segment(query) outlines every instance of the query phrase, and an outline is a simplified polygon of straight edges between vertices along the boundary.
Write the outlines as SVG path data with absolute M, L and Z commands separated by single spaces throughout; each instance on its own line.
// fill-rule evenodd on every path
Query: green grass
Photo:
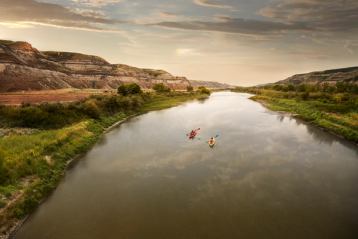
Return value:
M 11 196 L 22 191 L 24 195 L 4 213 L 7 215 L 0 215 L 0 225 L 6 224 L 12 218 L 22 218 L 29 213 L 55 188 L 62 177 L 67 167 L 68 162 L 76 156 L 87 151 L 99 138 L 107 128 L 115 123 L 135 114 L 139 114 L 154 110 L 158 110 L 178 105 L 188 100 L 201 99 L 206 98 L 208 95 L 177 93 L 171 93 L 167 95 L 154 95 L 146 96 L 145 103 L 138 107 L 129 111 L 122 111 L 109 115 L 103 115 L 97 119 L 85 119 L 62 128 L 56 129 L 45 129 L 34 131 L 33 133 L 24 135 L 11 135 L 0 138 L 0 172 L 3 180 L 0 185 L 0 207 L 4 207 L 11 199 Z
M 347 139 L 358 143 L 358 110 L 355 106 L 350 104 L 349 102 L 343 103 L 326 102 L 319 99 L 313 100 L 314 99 L 304 100 L 297 98 L 288 99 L 270 95 L 260 94 L 252 97 L 252 99 L 263 103 L 270 109 L 276 111 L 281 111 L 290 112 L 296 114 L 301 118 L 313 124 L 328 130 L 329 131 L 342 136 Z

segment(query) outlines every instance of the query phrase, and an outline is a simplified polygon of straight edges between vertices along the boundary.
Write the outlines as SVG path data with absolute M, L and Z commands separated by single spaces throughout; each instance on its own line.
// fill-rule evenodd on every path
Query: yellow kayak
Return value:
M 216 143 L 215 139 L 213 140 L 211 141 L 213 142 L 208 141 L 209 147 L 213 148 L 214 147 Z

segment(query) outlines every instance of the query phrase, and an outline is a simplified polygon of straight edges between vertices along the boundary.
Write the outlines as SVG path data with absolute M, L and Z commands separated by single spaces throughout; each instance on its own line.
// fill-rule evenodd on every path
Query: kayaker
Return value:
M 215 144 L 215 138 L 213 137 L 212 136 L 208 142 L 209 146 L 214 146 Z
M 195 130 L 191 130 L 191 132 L 189 134 L 189 138 L 191 139 L 196 138 L 194 137 L 198 134 L 196 133 L 201 129 L 199 128 Z

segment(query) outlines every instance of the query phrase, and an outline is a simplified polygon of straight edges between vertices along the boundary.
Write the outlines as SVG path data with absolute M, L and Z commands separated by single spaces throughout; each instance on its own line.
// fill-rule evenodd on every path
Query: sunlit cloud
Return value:
M 190 48 L 179 48 L 177 49 L 176 50 L 176 55 L 181 56 L 193 56 L 200 55 L 200 54 L 196 49 Z
M 97 11 L 77 10 L 79 9 L 73 10 L 69 9 L 57 4 L 39 2 L 32 0 L 2 0 L 0 3 L 0 21 L 5 22 L 30 22 L 49 25 L 66 27 L 81 28 L 89 30 L 91 29 L 96 30 L 113 30 L 107 25 L 112 25 L 120 22 L 120 21 L 104 17 L 104 15 Z
M 124 1 L 122 0 L 71 0 L 74 2 L 82 4 L 93 7 L 101 7 L 106 6 L 111 4 L 115 4 Z
M 26 22 L 0 22 L 0 26 L 4 26 L 4 27 L 17 29 L 26 28 L 33 28 L 34 26 L 33 24 Z
M 223 4 L 218 1 L 210 0 L 194 0 L 193 2 L 197 5 L 205 7 L 220 8 L 227 9 L 231 9 L 234 7 L 227 5 Z
M 243 19 L 226 17 L 221 19 L 221 21 L 194 21 L 172 22 L 160 22 L 155 25 L 166 27 L 191 30 L 202 31 L 212 31 L 232 33 L 251 34 L 265 34 L 278 33 L 284 31 L 310 30 L 310 28 L 304 24 L 296 23 L 298 24 L 276 22 L 272 21 L 257 20 L 251 19 Z
M 78 23 L 68 22 L 55 22 L 57 21 L 46 23 L 27 21 L 20 21 L 15 23 L 11 22 L 0 22 L 0 27 L 2 24 L 2 26 L 10 28 L 35 28 L 36 26 L 40 26 L 56 28 L 61 29 L 71 29 L 81 31 L 97 32 L 118 33 L 122 33 L 122 31 L 121 30 L 113 29 L 106 28 L 106 29 L 99 27 L 91 26 L 89 29 L 86 24 L 82 26 L 82 25 Z

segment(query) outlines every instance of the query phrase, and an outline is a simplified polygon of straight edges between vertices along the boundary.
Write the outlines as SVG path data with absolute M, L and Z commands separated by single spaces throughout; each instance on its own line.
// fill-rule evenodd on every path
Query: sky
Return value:
M 248 86 L 278 81 L 299 73 L 358 65 L 358 0 L 0 0 L 0 39 L 27 41 L 40 50 L 70 51 L 101 56 L 111 63 L 119 63 L 145 68 L 163 69 L 175 75 L 184 76 L 192 80 L 208 80 L 244 86 Z

